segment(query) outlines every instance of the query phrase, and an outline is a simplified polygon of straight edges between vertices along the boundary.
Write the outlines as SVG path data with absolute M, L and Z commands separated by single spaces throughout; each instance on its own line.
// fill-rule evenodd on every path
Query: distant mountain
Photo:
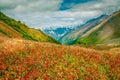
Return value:
M 82 34 L 81 38 L 79 38 L 73 43 L 78 44 L 83 44 L 90 45 L 88 44 L 101 45 L 116 46 L 120 45 L 120 11 L 119 11 L 115 12 L 115 13 L 111 15 L 106 19 L 96 26 L 83 35 Z
M 18 38 L 30 40 L 42 42 L 49 42 L 58 43 L 56 40 L 49 36 L 45 34 L 40 30 L 35 29 L 31 28 L 30 28 L 24 24 L 19 21 L 13 20 L 15 19 L 10 18 L 1 12 L 0 13 L 0 36 L 8 37 L 13 38 Z
M 63 37 L 60 41 L 62 44 L 74 44 L 74 43 L 77 39 L 81 38 L 82 35 L 86 33 L 94 27 L 104 20 L 107 16 L 108 15 L 102 15 L 98 17 L 90 20 L 88 21 L 84 24 L 80 26 L 77 26 L 76 29 L 75 29 L 72 31 L 67 35 Z
M 51 28 L 43 30 L 45 33 L 53 37 L 57 40 L 59 41 L 60 39 L 69 33 L 74 29 L 70 28 L 64 27 L 60 27 L 55 29 L 53 28 Z

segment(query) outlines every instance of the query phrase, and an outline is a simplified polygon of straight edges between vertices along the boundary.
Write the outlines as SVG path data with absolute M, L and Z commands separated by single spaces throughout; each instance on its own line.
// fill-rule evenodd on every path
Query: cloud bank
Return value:
M 25 23 L 31 27 L 38 28 L 42 29 L 51 27 L 55 28 L 60 27 L 73 27 L 77 25 L 83 24 L 84 23 L 90 19 L 97 17 L 103 14 L 107 14 L 109 15 L 118 10 L 120 10 L 120 0 L 0 0 L 0 11 L 4 12 L 6 14 L 11 17 L 21 21 Z

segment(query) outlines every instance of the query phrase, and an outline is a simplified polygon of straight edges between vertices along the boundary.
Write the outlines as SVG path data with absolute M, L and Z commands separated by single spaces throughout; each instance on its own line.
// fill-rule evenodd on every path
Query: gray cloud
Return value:
M 24 14 L 21 15 L 21 14 L 14 15 L 14 18 L 16 18 L 20 20 L 21 20 L 26 23 L 30 26 L 37 28 L 41 28 L 42 29 L 52 27 L 56 28 L 59 27 L 74 27 L 74 26 L 82 24 L 88 20 L 94 18 L 92 17 L 97 17 L 102 14 L 99 12 L 92 12 L 94 11 L 85 12 L 75 11 L 77 12 L 67 11 L 55 11 L 53 12 L 44 12 L 46 13 L 42 12 L 38 13 Z
M 20 13 L 25 12 L 25 13 L 28 12 L 33 12 L 33 11 L 37 12 L 40 11 L 38 12 L 47 11 L 54 11 L 58 9 L 62 0 L 0 0 L 0 10 L 4 11 L 8 10 L 6 11 L 18 12 L 22 12 Z
M 90 11 L 100 11 L 107 14 L 110 14 L 120 9 L 120 0 L 99 0 L 101 1 L 88 2 L 89 3 L 79 4 L 77 5 L 72 8 L 71 11 L 82 11 L 80 12 L 85 11 L 87 11 L 85 12 Z
M 53 28 L 60 27 L 70 27 L 75 25 L 79 25 L 84 23 L 88 20 L 99 16 L 103 14 L 110 14 L 120 9 L 120 0 L 95 0 L 91 2 L 89 0 L 88 2 L 75 5 L 70 9 L 62 11 L 57 10 L 60 8 L 60 7 L 63 0 L 0 0 L 0 11 L 1 11 L 5 13 L 9 16 L 17 20 L 19 20 L 26 23 L 28 25 L 32 27 L 44 29 L 43 28 L 55 27 Z

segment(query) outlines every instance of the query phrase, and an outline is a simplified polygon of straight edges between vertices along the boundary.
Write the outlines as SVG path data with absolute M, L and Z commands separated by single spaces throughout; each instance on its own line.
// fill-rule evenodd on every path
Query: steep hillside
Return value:
M 5 36 L 13 38 L 22 38 L 30 40 L 38 41 L 43 42 L 51 42 L 58 43 L 56 40 L 45 34 L 40 30 L 38 30 L 30 28 L 24 24 L 19 21 L 15 21 L 15 20 L 8 17 L 2 13 L 0 11 L 0 30 L 1 36 Z
M 81 36 L 83 37 L 78 39 L 74 42 L 77 44 L 85 44 L 90 45 L 88 44 L 106 45 L 115 46 L 120 45 L 120 11 L 119 11 L 115 13 L 105 20 L 98 25 L 93 28 L 85 34 Z
M 0 30 L 1 36 L 11 37 L 12 38 L 17 38 L 15 37 L 19 38 L 23 38 L 22 35 L 11 27 L 4 23 L 5 22 L 0 21 Z
M 90 20 L 84 24 L 80 26 L 78 26 L 75 30 L 71 31 L 72 32 L 62 38 L 60 42 L 63 44 L 72 44 L 77 40 L 75 39 L 79 39 L 79 38 L 90 30 L 97 25 L 108 16 L 105 15 L 102 15 L 98 17 Z

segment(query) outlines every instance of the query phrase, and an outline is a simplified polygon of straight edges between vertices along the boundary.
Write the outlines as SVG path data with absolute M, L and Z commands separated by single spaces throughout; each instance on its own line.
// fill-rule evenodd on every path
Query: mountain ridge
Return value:
M 102 15 L 96 18 L 94 18 L 88 21 L 84 24 L 80 26 L 79 26 L 74 30 L 70 33 L 61 39 L 62 44 L 70 44 L 74 43 L 74 41 L 78 38 L 79 38 L 88 31 L 96 25 L 98 24 L 108 16 L 106 15 Z
M 75 43 L 76 44 L 83 44 L 90 45 L 88 44 L 101 45 L 109 45 L 113 46 L 120 45 L 120 38 L 119 40 L 120 36 L 120 30 L 119 32 L 120 28 L 120 22 L 119 24 L 120 20 L 120 11 L 118 11 L 116 12 L 111 15 L 106 19 L 102 22 L 89 31 L 84 35 L 83 34 L 82 38 L 77 39 Z M 114 40 L 116 41 L 118 42 L 114 42 Z M 119 44 L 116 44 L 117 43 Z
M 58 43 L 60 43 L 51 37 L 47 35 L 40 30 L 35 29 L 31 28 L 30 28 L 26 25 L 24 24 L 19 21 L 13 20 L 15 19 L 10 18 L 1 12 L 0 13 L 0 30 L 1 36 L 4 35 L 4 36 L 12 38 L 12 37 L 15 38 L 20 38 L 30 40 L 42 42 L 47 42 Z

